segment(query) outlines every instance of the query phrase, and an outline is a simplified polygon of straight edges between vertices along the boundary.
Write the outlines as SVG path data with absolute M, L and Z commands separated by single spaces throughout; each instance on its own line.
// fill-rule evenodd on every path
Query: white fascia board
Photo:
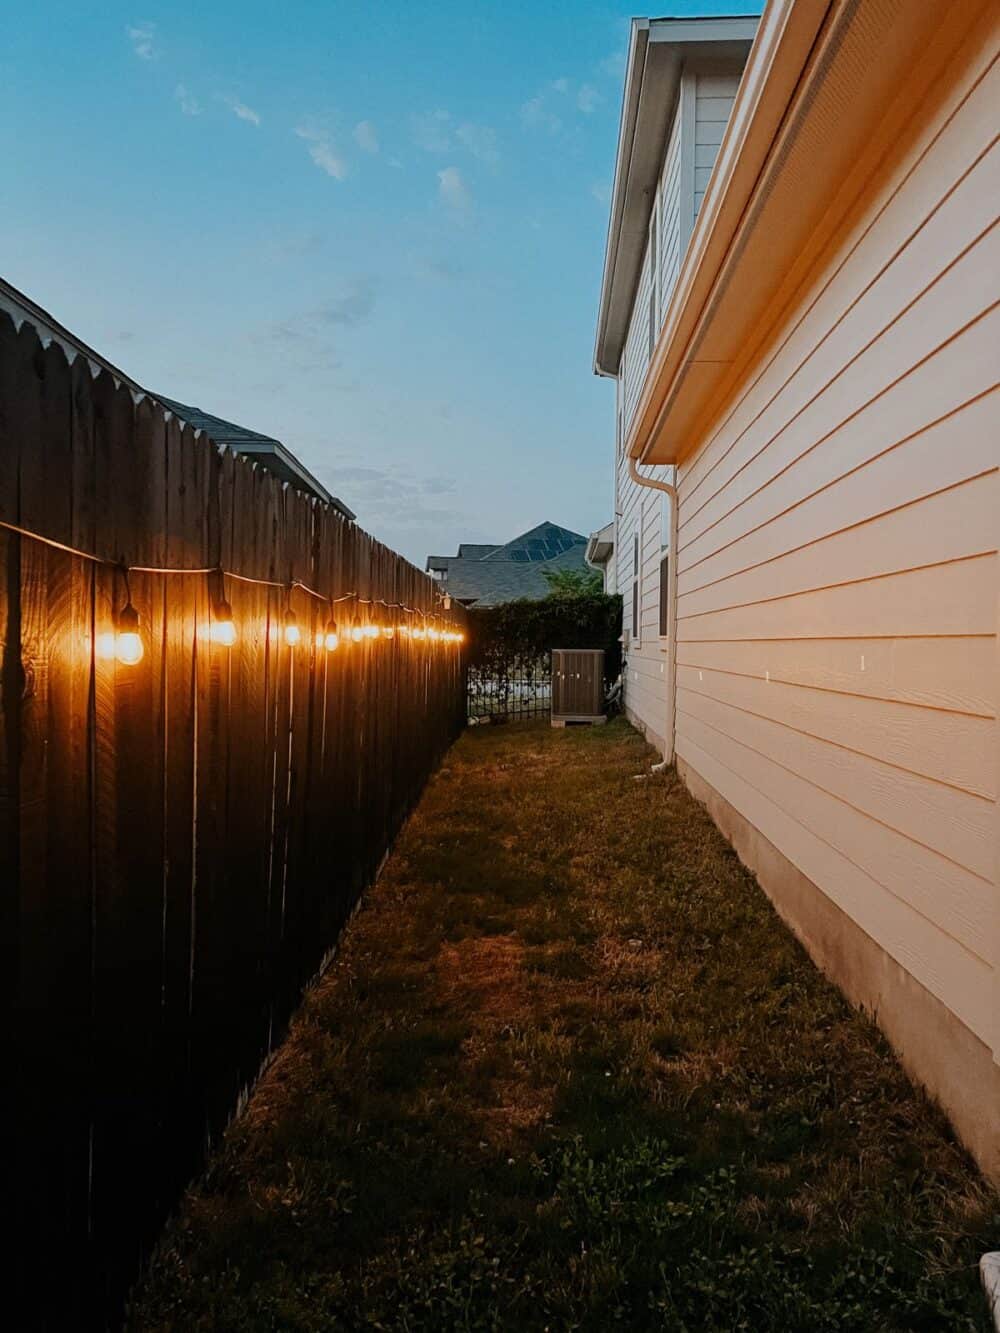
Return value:
M 713 44 L 728 41 L 743 43 L 753 40 L 759 21 L 759 16 L 706 17 L 702 18 L 658 19 L 649 22 L 649 41 L 683 44 L 708 42 Z

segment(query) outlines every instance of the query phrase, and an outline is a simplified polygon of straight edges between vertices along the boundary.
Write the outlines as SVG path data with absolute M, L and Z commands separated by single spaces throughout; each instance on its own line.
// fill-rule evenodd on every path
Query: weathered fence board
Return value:
M 377 600 L 438 613 L 433 582 L 335 513 L 208 441 L 78 357 L 70 367 L 61 350 L 0 315 L 0 519 L 100 557 L 100 564 L 0 528 L 0 959 L 16 1083 L 14 1180 L 26 1314 L 18 1327 L 100 1327 L 115 1312 L 174 1199 L 281 1033 L 305 983 L 315 974 L 434 766 L 464 722 L 464 673 L 460 648 L 395 633 L 406 614 Z M 145 651 L 140 663 L 123 666 L 100 647 L 128 593 L 140 617 Z M 210 638 L 212 598 L 225 589 L 240 636 L 230 649 Z M 215 569 L 276 581 L 278 588 L 204 574 L 123 572 L 116 564 Z M 354 616 L 394 627 L 392 635 L 351 645 L 348 631 Z M 328 654 L 321 637 L 332 614 L 340 624 L 342 647 Z M 300 645 L 289 647 L 282 629 L 290 605 L 303 632 Z M 296 579 L 332 598 L 360 594 L 333 607 L 290 586 Z

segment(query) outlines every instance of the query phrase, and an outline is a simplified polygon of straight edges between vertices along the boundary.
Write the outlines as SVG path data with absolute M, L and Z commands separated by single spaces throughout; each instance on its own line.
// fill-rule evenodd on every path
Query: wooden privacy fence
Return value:
M 0 315 L 0 521 L 104 559 L 97 562 L 0 527 L 0 945 L 16 1098 L 9 1148 L 17 1203 L 7 1216 L 25 1244 L 21 1274 L 33 1311 L 21 1326 L 76 1327 L 112 1320 L 140 1260 L 186 1180 L 282 1033 L 286 1020 L 465 716 L 462 647 L 422 632 L 439 609 L 431 580 L 337 514 L 226 451 L 102 373 Z M 126 666 L 114 656 L 115 617 L 129 594 L 139 618 L 143 660 Z M 212 603 L 224 584 L 238 638 L 230 648 L 212 639 Z M 266 583 L 199 573 L 142 573 L 136 567 L 228 570 Z M 333 614 L 341 630 L 341 647 L 328 652 L 322 637 Z M 378 638 L 344 635 L 354 620 L 379 626 Z M 289 609 L 302 634 L 296 647 L 285 641 Z

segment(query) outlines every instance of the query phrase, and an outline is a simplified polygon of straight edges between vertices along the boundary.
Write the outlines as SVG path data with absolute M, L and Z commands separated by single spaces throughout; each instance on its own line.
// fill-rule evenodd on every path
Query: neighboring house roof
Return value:
M 127 386 L 136 398 L 147 397 L 157 402 L 196 429 L 204 431 L 216 444 L 253 459 L 281 480 L 329 504 L 351 521 L 356 515 L 320 483 L 280 441 L 154 393 L 145 388 L 67 329 L 27 296 L 0 277 L 0 310 L 6 310 L 18 326 L 24 321 L 33 325 L 44 342 L 52 341 L 61 346 L 71 364 L 79 354 L 84 357 L 95 375 L 103 370 L 109 372 L 117 383 Z
M 496 550 L 500 544 L 498 543 L 477 544 L 473 543 L 461 543 L 458 549 L 458 557 L 465 559 L 480 559 Z
M 296 488 L 314 495 L 337 510 L 347 519 L 352 520 L 357 516 L 343 502 L 329 492 L 280 441 L 218 417 L 197 407 L 189 406 L 162 396 L 157 396 L 159 401 L 195 429 L 204 430 L 216 444 L 230 448 L 233 452 L 255 460 L 269 472 Z
M 757 17 L 705 17 L 701 18 L 637 18 L 632 21 L 594 357 L 596 373 L 617 376 L 647 239 L 647 232 L 684 60 L 694 56 L 747 55 L 759 23 Z
M 541 599 L 551 591 L 545 574 L 562 570 L 587 571 L 584 555 L 587 539 L 582 535 L 547 521 L 499 546 L 477 543 L 462 543 L 456 556 L 429 556 L 425 567 L 430 571 L 445 572 L 448 595 L 466 604 L 491 605 L 522 598 Z
M 534 528 L 483 556 L 484 561 L 512 561 L 528 563 L 551 560 L 587 541 L 585 537 L 546 520 Z

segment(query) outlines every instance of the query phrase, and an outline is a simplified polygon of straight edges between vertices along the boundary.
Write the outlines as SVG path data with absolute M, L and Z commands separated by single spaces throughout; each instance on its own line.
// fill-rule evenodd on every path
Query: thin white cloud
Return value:
M 602 182 L 595 182 L 590 187 L 590 192 L 593 198 L 601 204 L 605 206 L 610 202 L 610 190 L 607 184 Z
M 372 154 L 376 154 L 381 150 L 376 129 L 371 121 L 363 120 L 356 125 L 353 132 L 354 138 L 359 147 L 364 151 Z
M 318 142 L 311 145 L 309 149 L 310 156 L 315 164 L 328 175 L 339 181 L 345 180 L 347 173 L 346 163 L 327 142 Z
M 561 119 L 548 109 L 543 95 L 538 95 L 522 104 L 520 111 L 522 125 L 528 129 L 545 129 L 553 134 L 561 128 Z
M 256 111 L 235 97 L 223 97 L 223 101 L 238 118 L 256 126 L 260 126 L 261 118 Z
M 472 204 L 472 199 L 461 172 L 457 166 L 450 166 L 438 172 L 439 196 L 455 217 L 463 218 L 469 214 Z
M 565 94 L 569 91 L 569 80 L 565 77 L 561 77 L 553 81 L 552 85 L 552 89 L 558 93 Z
M 600 62 L 600 68 L 603 73 L 614 78 L 620 78 L 624 75 L 626 67 L 626 54 L 623 48 L 611 53 Z
M 477 159 L 491 166 L 499 161 L 496 132 L 490 127 L 467 122 L 458 126 L 454 135 L 464 147 Z
M 137 24 L 127 26 L 126 31 L 135 55 L 142 60 L 151 61 L 157 58 L 159 53 L 156 35 L 156 26 L 152 22 L 144 21 Z
M 419 148 L 432 153 L 447 153 L 452 145 L 451 118 L 447 111 L 439 109 L 412 118 L 411 125 L 413 141 Z
M 300 230 L 278 240 L 276 244 L 276 252 L 282 256 L 298 256 L 312 254 L 323 248 L 327 239 L 324 232 L 317 230 Z
M 413 262 L 413 270 L 417 276 L 427 279 L 450 282 L 459 280 L 465 276 L 465 272 L 451 256 L 443 257 L 432 256 L 415 256 Z
M 577 96 L 577 106 L 580 111 L 586 114 L 592 113 L 603 99 L 597 89 L 588 84 L 583 84 L 579 90 Z
M 183 84 L 179 83 L 175 88 L 174 96 L 183 114 L 190 116 L 196 116 L 201 114 L 201 104 L 195 95 Z
M 403 515 L 406 528 L 418 531 L 439 527 L 441 523 L 454 523 L 465 516 L 441 503 L 457 493 L 451 479 L 439 478 L 428 479 L 414 473 L 403 463 L 384 468 L 357 465 L 351 457 L 345 456 L 342 461 L 336 460 L 330 462 L 337 480 L 357 502 L 357 506 L 367 517 L 397 518 Z
M 317 167 L 331 177 L 339 181 L 345 180 L 347 173 L 346 162 L 336 149 L 325 131 L 309 126 L 299 126 L 293 132 L 307 143 L 310 157 Z
M 311 312 L 309 317 L 322 324 L 332 324 L 354 327 L 363 322 L 373 311 L 375 304 L 375 284 L 369 275 L 361 275 L 349 281 L 336 293 Z
M 376 288 L 372 277 L 362 274 L 346 280 L 318 305 L 310 309 L 296 311 L 277 321 L 259 329 L 250 335 L 253 342 L 268 345 L 287 370 L 305 374 L 320 370 L 328 373 L 344 368 L 345 364 L 338 343 L 339 331 L 357 328 L 370 318 L 376 303 Z M 341 383 L 340 389 L 351 387 Z
M 387 159 L 387 165 L 391 168 L 396 169 L 400 169 L 404 166 L 402 162 L 397 156 L 392 156 Z

